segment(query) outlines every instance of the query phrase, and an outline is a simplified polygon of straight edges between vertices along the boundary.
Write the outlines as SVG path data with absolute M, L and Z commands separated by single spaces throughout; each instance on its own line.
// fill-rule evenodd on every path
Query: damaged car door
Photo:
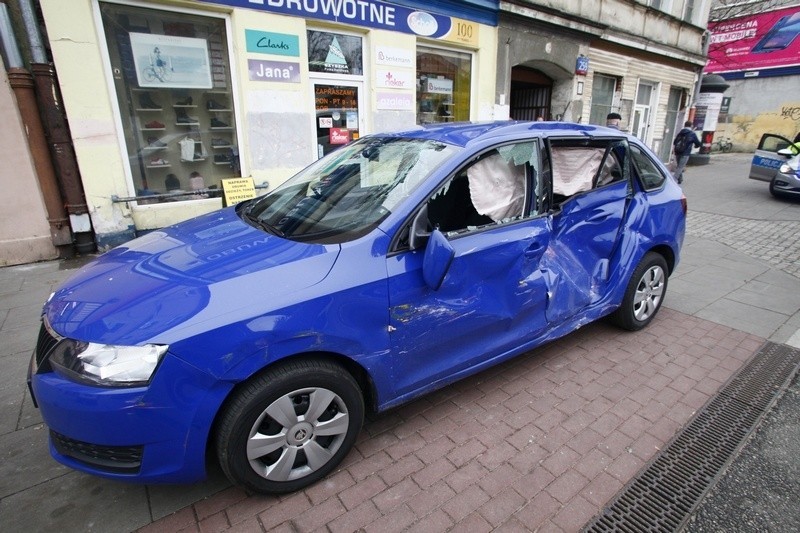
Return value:
M 552 252 L 543 266 L 548 284 L 549 299 L 546 312 L 548 322 L 556 324 L 605 296 L 614 253 L 618 245 L 624 216 L 631 192 L 629 165 L 627 155 L 627 142 L 623 140 L 593 139 L 551 139 L 549 155 L 551 159 L 554 206 L 553 213 L 553 234 L 550 244 Z
M 483 152 L 449 178 L 420 208 L 408 231 L 422 235 L 437 230 L 446 240 L 435 245 L 452 247 L 452 259 L 439 286 L 430 286 L 423 275 L 425 256 L 424 246 L 415 247 L 413 237 L 407 249 L 400 248 L 388 258 L 391 336 L 394 381 L 398 395 L 412 395 L 432 386 L 457 379 L 460 373 L 488 363 L 540 334 L 547 326 L 545 318 L 546 284 L 539 266 L 550 240 L 550 222 L 546 211 L 538 142 L 529 141 L 501 146 Z

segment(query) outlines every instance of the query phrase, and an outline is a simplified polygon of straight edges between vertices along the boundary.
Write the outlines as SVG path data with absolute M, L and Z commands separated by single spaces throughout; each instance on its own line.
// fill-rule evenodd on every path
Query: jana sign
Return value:
M 300 83 L 300 67 L 299 63 L 248 59 L 249 80 L 254 81 L 264 81 L 288 83 Z

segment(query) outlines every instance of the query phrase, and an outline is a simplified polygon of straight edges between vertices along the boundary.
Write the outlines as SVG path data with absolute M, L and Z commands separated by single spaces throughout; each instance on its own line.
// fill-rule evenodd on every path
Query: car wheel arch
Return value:
M 323 351 L 314 351 L 292 354 L 273 361 L 255 370 L 242 379 L 237 381 L 236 385 L 230 390 L 218 409 L 216 417 L 224 410 L 225 404 L 228 400 L 236 395 L 237 391 L 245 386 L 251 381 L 261 375 L 268 372 L 278 366 L 287 365 L 300 360 L 305 361 L 311 360 L 328 362 L 341 367 L 353 377 L 361 390 L 364 398 L 365 406 L 371 414 L 377 411 L 378 399 L 377 388 L 368 370 L 355 360 L 338 353 Z
M 667 264 L 667 276 L 671 275 L 674 270 L 675 266 L 675 254 L 671 247 L 665 244 L 663 245 L 659 245 L 652 248 L 643 254 L 642 255 L 643 258 L 648 252 L 653 252 L 658 254 L 663 257 Z

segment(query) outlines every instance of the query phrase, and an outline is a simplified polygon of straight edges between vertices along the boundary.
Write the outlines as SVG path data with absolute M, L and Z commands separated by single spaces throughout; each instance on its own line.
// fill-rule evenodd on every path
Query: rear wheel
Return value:
M 217 427 L 216 437 L 217 455 L 222 468 L 231 481 L 255 492 L 270 494 L 292 492 L 312 484 L 332 471 L 351 449 L 363 423 L 364 407 L 362 392 L 352 376 L 338 365 L 323 360 L 293 361 L 253 378 L 226 404 Z
M 659 253 L 649 252 L 644 257 L 635 270 L 628 284 L 622 304 L 618 310 L 612 315 L 612 320 L 622 328 L 632 331 L 642 329 L 650 323 L 660 308 L 667 290 L 667 263 Z

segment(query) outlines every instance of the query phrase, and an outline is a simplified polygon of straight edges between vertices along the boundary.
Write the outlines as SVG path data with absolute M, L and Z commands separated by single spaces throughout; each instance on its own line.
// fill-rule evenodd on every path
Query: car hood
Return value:
M 229 208 L 145 235 L 110 251 L 84 267 L 58 289 L 45 304 L 44 315 L 54 331 L 63 336 L 85 341 L 111 344 L 132 345 L 151 342 L 167 333 L 170 340 L 180 339 L 179 331 L 186 332 L 197 326 L 256 303 L 267 309 L 283 295 L 298 291 L 320 282 L 330 271 L 340 250 L 340 246 L 298 243 L 268 234 L 245 223 Z

